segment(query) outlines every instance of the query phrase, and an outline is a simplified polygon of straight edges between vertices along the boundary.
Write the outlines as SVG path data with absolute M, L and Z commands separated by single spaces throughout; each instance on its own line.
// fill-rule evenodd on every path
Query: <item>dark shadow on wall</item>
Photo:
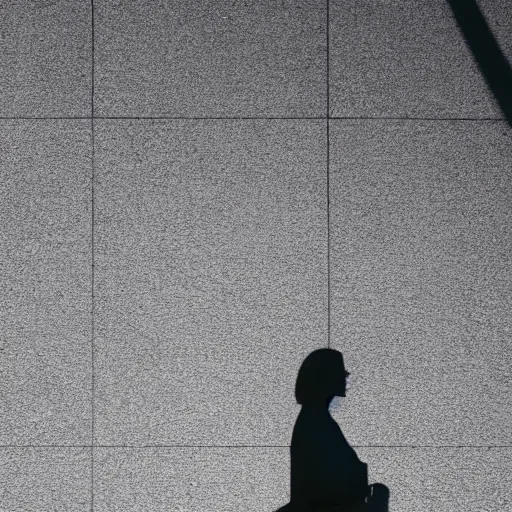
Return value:
M 367 464 L 360 461 L 357 455 L 347 442 L 338 425 L 330 414 L 329 407 L 334 397 L 344 397 L 350 381 L 349 374 L 345 369 L 342 353 L 332 349 L 323 348 L 311 352 L 303 362 L 299 370 L 295 391 L 296 400 L 302 407 L 295 424 L 292 436 L 290 452 L 291 457 L 290 502 L 275 512 L 388 512 L 389 490 L 384 484 L 368 485 L 368 477 Z
M 512 127 L 512 70 L 507 60 L 501 51 L 486 22 L 475 0 L 447 0 L 467 44 L 470 48 L 481 72 L 501 109 L 510 127 Z

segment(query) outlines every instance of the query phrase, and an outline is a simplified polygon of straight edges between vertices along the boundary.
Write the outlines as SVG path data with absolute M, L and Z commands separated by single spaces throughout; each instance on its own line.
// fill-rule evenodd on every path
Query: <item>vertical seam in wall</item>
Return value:
M 328 348 L 330 348 L 330 319 L 331 315 L 330 298 L 330 230 L 330 167 L 330 135 L 329 128 L 330 106 L 329 74 L 330 70 L 329 67 L 330 55 L 329 40 L 330 36 L 329 25 L 330 21 L 329 0 L 325 0 L 327 1 L 326 35 L 327 43 L 326 82 L 327 100 L 326 122 L 327 140 L 327 279 L 328 325 Z
M 90 468 L 91 476 L 91 512 L 94 512 L 94 319 L 95 308 L 94 293 L 94 277 L 95 273 L 94 256 L 94 180 L 95 177 L 94 172 L 94 0 L 91 0 L 91 57 L 92 61 L 91 70 L 91 148 L 92 152 L 91 165 L 92 172 L 91 185 L 91 278 L 91 292 L 92 300 L 91 323 L 91 464 Z

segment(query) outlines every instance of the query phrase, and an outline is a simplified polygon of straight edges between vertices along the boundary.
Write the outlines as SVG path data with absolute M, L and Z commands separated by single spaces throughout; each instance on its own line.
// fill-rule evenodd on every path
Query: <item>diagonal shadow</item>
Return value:
M 512 69 L 489 28 L 475 0 L 447 0 L 467 44 L 471 50 L 480 70 L 500 107 L 510 127 L 512 127 Z

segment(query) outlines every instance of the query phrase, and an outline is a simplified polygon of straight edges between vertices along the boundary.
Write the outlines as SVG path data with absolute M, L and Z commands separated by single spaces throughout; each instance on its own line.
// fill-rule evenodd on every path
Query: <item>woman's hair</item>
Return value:
M 314 351 L 308 355 L 302 364 L 299 370 L 295 388 L 295 398 L 300 405 L 319 403 L 323 403 L 328 397 L 342 394 L 343 390 L 345 374 L 345 368 L 342 353 L 336 350 L 327 348 L 323 348 Z

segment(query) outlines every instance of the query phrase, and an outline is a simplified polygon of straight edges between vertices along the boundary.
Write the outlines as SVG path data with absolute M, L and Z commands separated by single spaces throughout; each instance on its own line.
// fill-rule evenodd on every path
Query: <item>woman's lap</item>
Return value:
M 366 512 L 388 512 L 389 508 L 389 491 L 388 487 L 383 484 L 378 483 L 370 486 L 371 490 L 371 494 L 368 497 L 366 508 Z
M 328 507 L 317 512 L 388 512 L 389 510 L 389 488 L 383 484 L 377 483 L 368 486 L 368 495 L 366 503 L 355 504 L 351 506 L 349 505 Z M 316 512 L 318 511 L 312 511 L 310 512 Z
M 308 512 L 384 512 L 388 512 L 389 502 L 389 488 L 383 484 L 377 483 L 369 486 L 367 502 L 357 506 L 353 507 L 342 506 L 324 507 L 320 510 L 308 510 Z M 289 503 L 274 512 L 294 512 L 294 507 Z

